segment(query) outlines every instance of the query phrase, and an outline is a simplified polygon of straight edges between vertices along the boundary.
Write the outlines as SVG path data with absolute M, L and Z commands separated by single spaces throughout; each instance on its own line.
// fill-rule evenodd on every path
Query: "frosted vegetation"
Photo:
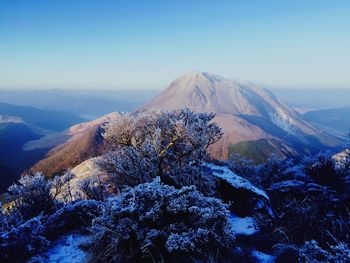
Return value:
M 213 121 L 214 114 L 197 113 L 184 109 L 168 112 L 155 112 L 150 114 L 124 115 L 106 125 L 104 135 L 114 150 L 100 158 L 99 165 L 108 175 L 105 179 L 93 175 L 77 182 L 74 174 L 69 171 L 58 177 L 47 179 L 40 173 L 23 177 L 8 189 L 5 203 L 0 214 L 0 256 L 5 262 L 131 262 L 350 262 L 349 238 L 350 162 L 348 151 L 344 151 L 341 160 L 327 153 L 295 159 L 280 160 L 273 157 L 263 164 L 257 164 L 234 153 L 227 162 L 212 161 L 207 155 L 207 149 L 222 137 L 221 129 Z

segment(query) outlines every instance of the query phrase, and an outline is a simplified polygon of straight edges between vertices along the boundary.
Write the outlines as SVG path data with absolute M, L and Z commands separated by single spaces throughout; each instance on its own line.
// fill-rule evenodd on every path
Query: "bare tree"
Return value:
M 180 186 L 194 184 L 200 188 L 201 186 L 201 165 L 207 153 L 208 147 L 219 140 L 222 136 L 221 130 L 217 124 L 212 121 L 215 115 L 211 113 L 196 113 L 187 109 L 182 109 L 166 112 L 159 112 L 141 113 L 135 116 L 129 114 L 123 115 L 117 120 L 106 124 L 104 137 L 115 146 L 115 150 L 108 157 L 105 166 L 111 168 L 118 177 L 119 182 L 132 186 L 149 181 L 155 177 L 159 177 L 163 183 Z M 124 182 L 123 177 L 130 183 Z

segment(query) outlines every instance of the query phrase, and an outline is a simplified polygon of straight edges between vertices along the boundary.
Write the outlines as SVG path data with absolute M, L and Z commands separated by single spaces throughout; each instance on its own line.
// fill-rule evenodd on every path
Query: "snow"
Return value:
M 43 254 L 28 261 L 28 263 L 33 262 L 59 263 L 81 263 L 89 261 L 89 254 L 78 247 L 89 239 L 89 236 L 85 236 L 74 233 L 75 234 L 70 234 L 62 237 L 55 242 L 53 247 Z
M 278 112 L 270 113 L 268 114 L 271 121 L 280 128 L 288 132 L 289 133 L 294 134 L 296 133 L 296 129 L 293 125 L 291 120 L 288 115 L 281 110 L 276 111 Z
M 259 228 L 254 218 L 250 217 L 238 217 L 235 215 L 231 213 L 230 216 L 230 220 L 232 224 L 232 229 L 233 233 L 235 236 L 242 235 L 248 236 L 257 233 L 259 230 Z
M 240 189 L 238 188 L 243 188 L 249 190 L 253 192 L 259 196 L 261 196 L 268 200 L 269 200 L 269 198 L 267 194 L 262 190 L 254 186 L 247 180 L 237 175 L 228 168 L 229 167 L 223 166 L 219 166 L 212 164 L 207 163 L 203 165 L 213 170 L 213 175 L 224 180 L 230 184 L 234 187 Z
M 251 253 L 254 258 L 255 258 L 257 263 L 273 263 L 275 260 L 276 259 L 272 256 L 268 254 L 258 251 L 255 250 Z

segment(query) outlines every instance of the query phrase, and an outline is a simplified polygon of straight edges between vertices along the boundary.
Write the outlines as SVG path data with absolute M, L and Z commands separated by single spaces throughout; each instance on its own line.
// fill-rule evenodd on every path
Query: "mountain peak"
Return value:
M 305 138 L 313 137 L 325 144 L 334 145 L 334 141 L 331 137 L 323 138 L 318 130 L 308 123 L 303 120 L 294 110 L 274 96 L 271 92 L 248 82 L 243 82 L 226 79 L 217 75 L 205 72 L 198 72 L 190 71 L 179 77 L 170 84 L 171 85 L 159 95 L 141 108 L 148 110 L 160 110 L 160 111 L 177 109 L 186 107 L 197 112 L 212 112 L 216 114 L 215 121 L 222 127 L 224 134 L 223 139 L 218 142 L 213 151 L 215 156 L 219 158 L 227 158 L 228 154 L 228 145 L 234 145 L 240 142 L 245 142 L 250 141 L 254 143 L 259 143 L 261 139 L 270 141 L 274 140 L 272 148 L 283 148 L 283 152 L 294 153 L 294 143 L 297 150 L 296 142 L 310 144 Z
M 186 72 L 186 73 L 179 77 L 179 79 L 190 80 L 197 80 L 195 81 L 205 80 L 213 82 L 216 81 L 220 81 L 225 80 L 224 78 L 218 75 L 207 72 L 201 72 L 191 71 Z

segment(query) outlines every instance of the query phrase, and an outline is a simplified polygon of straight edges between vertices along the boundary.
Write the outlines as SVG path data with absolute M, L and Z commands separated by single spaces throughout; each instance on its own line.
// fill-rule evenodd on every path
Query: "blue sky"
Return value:
M 190 70 L 211 72 L 229 78 L 234 78 L 258 83 L 266 86 L 291 87 L 350 87 L 350 1 L 324 0 L 291 1 L 245 0 L 218 1 L 192 0 L 163 1 L 73 0 L 21 0 L 0 0 L 0 87 L 5 88 L 146 88 L 163 88 L 179 75 Z

